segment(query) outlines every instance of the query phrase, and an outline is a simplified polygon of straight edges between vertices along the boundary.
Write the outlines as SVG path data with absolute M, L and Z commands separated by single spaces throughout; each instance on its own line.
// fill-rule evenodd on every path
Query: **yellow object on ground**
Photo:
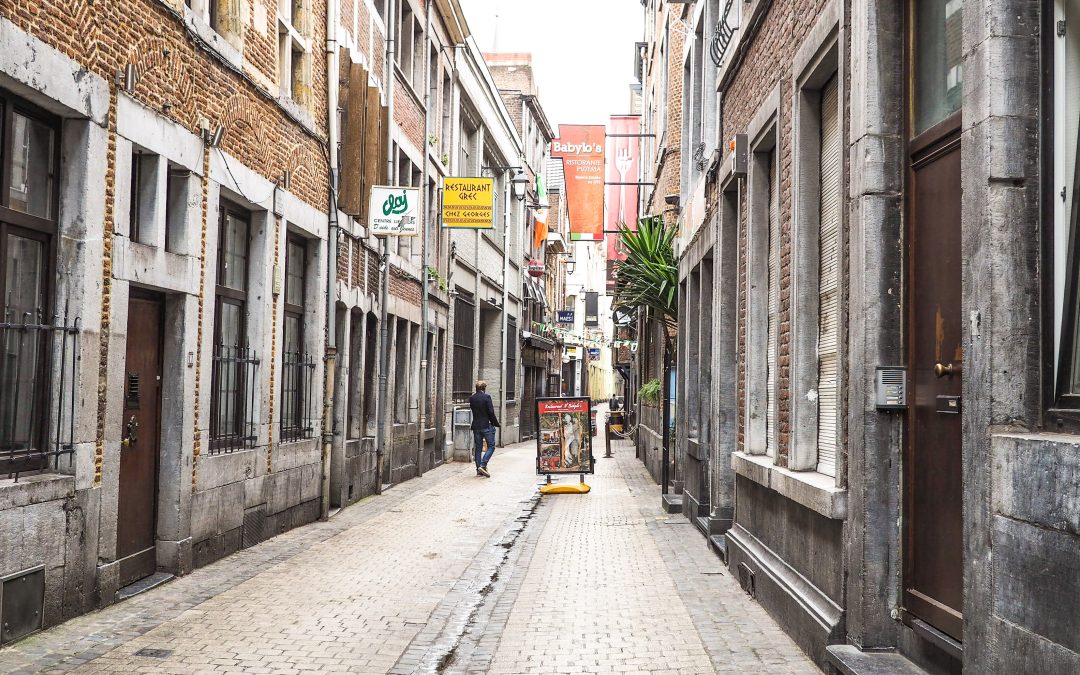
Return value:
M 572 484 L 566 484 L 551 483 L 540 486 L 540 490 L 541 494 L 557 494 L 564 493 L 583 494 L 587 493 L 591 490 L 590 486 L 584 483 Z

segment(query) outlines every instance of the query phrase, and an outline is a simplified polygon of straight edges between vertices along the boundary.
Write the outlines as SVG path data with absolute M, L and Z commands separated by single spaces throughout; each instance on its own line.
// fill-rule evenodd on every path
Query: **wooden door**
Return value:
M 912 146 L 909 198 L 908 264 L 910 272 L 908 294 L 909 413 L 905 465 L 905 522 L 906 526 L 905 607 L 910 613 L 958 640 L 962 634 L 962 544 L 961 383 L 963 355 L 961 337 L 961 167 L 959 115 L 954 115 L 955 123 L 934 128 Z
M 155 539 L 158 457 L 161 432 L 160 421 L 163 303 L 160 297 L 132 293 L 129 304 L 126 359 L 124 369 L 124 403 L 119 488 L 117 536 L 117 557 L 120 562 L 120 581 L 123 586 L 153 573 L 156 568 Z

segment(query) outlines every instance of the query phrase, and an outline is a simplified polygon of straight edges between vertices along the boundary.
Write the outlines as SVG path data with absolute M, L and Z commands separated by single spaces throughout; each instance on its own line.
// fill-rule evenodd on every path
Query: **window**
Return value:
M 185 245 L 187 235 L 189 188 L 191 171 L 169 162 L 167 179 L 164 241 L 166 250 L 175 253 L 187 253 Z
M 471 294 L 458 289 L 458 296 L 455 301 L 453 372 L 453 392 L 456 396 L 467 397 L 471 395 L 473 391 L 474 344 L 475 304 Z
M 364 329 L 365 323 L 364 316 L 358 309 L 354 309 L 348 314 L 350 323 L 347 392 L 348 400 L 346 430 L 346 438 L 351 439 L 356 439 L 363 436 L 363 365 Z
M 129 206 L 129 240 L 144 244 L 154 244 L 154 224 L 157 206 L 157 173 L 160 160 L 160 156 L 135 148 L 131 156 Z
M 819 210 L 818 235 L 819 280 L 818 299 L 818 344 L 817 348 L 818 378 L 817 386 L 818 400 L 817 471 L 835 477 L 839 429 L 838 373 L 840 332 L 840 221 L 842 169 L 837 76 L 833 75 L 820 92 Z
M 301 237 L 290 234 L 287 238 L 285 267 L 281 399 L 281 438 L 284 443 L 312 437 L 311 391 L 315 366 L 313 359 L 305 350 L 304 343 L 306 256 L 306 243 Z
M 4 189 L 0 190 L 0 473 L 36 470 L 44 467 L 50 452 L 46 438 L 47 380 L 49 349 L 53 329 L 50 309 L 51 283 L 54 273 L 53 246 L 57 228 L 57 126 L 51 118 L 7 97 L 0 90 L 0 184 Z
M 917 88 L 914 93 L 915 133 L 921 133 L 960 109 L 963 79 L 962 28 L 962 0 L 919 0 L 915 5 L 914 13 L 915 35 L 915 68 L 918 72 L 914 76 Z
M 279 85 L 280 94 L 284 97 L 289 97 L 302 105 L 308 105 L 310 97 L 310 65 L 308 41 L 307 14 L 299 0 L 279 0 L 277 23 L 278 27 Z
M 506 349 L 506 400 L 511 401 L 516 400 L 516 389 L 518 361 L 518 341 L 517 322 L 516 318 L 510 317 L 507 320 Z
M 405 320 L 396 319 L 395 348 L 395 390 L 393 394 L 394 402 L 394 423 L 404 423 L 408 421 L 407 417 L 409 398 L 409 381 L 410 377 L 409 364 L 410 347 L 409 340 L 409 324 Z
M 253 351 L 247 348 L 246 332 L 247 286 L 250 214 L 230 204 L 223 202 L 219 222 L 218 264 L 215 309 L 214 347 L 211 398 L 211 451 L 231 451 L 244 447 L 251 447 L 255 441 L 254 408 L 254 374 L 258 361 Z
M 1053 38 L 1054 79 L 1053 84 L 1053 184 L 1047 192 L 1053 196 L 1053 273 L 1054 320 L 1053 332 L 1056 371 L 1054 405 L 1058 409 L 1080 408 L 1080 293 L 1080 193 L 1080 154 L 1077 150 L 1080 137 L 1080 28 L 1080 4 L 1063 0 L 1055 0 L 1053 21 L 1065 23 L 1064 35 L 1057 34 Z
M 778 430 L 777 379 L 778 362 L 777 358 L 779 326 L 780 288 L 780 226 L 777 183 L 777 163 L 774 151 L 768 154 L 768 242 L 767 347 L 766 416 L 766 454 L 775 458 L 776 454 Z

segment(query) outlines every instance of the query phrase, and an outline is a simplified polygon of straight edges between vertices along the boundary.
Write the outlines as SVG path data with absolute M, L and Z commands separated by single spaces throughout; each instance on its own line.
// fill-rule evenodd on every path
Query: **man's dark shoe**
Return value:
M 491 475 L 487 469 L 486 467 L 482 466 L 478 468 L 478 473 L 486 477 L 490 477 Z
M 476 471 L 476 475 L 478 476 L 482 476 L 484 475 L 481 471 L 480 467 L 477 467 Z

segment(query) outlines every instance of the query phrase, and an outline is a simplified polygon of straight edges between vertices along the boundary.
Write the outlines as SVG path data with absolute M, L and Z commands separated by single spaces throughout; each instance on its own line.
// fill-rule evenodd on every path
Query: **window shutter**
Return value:
M 769 199 L 768 280 L 768 301 L 766 411 L 767 432 L 766 443 L 766 454 L 771 457 L 776 457 L 777 439 L 777 414 L 776 391 L 777 351 L 779 320 L 780 227 L 779 222 L 777 186 L 777 160 L 775 150 L 770 155 L 768 201 Z
M 818 472 L 835 477 L 838 431 L 838 374 L 840 239 L 839 230 L 841 199 L 841 148 L 838 112 L 838 85 L 835 75 L 821 91 L 821 143 L 819 159 L 820 165 L 819 259 L 820 263 L 819 275 L 818 378 Z

